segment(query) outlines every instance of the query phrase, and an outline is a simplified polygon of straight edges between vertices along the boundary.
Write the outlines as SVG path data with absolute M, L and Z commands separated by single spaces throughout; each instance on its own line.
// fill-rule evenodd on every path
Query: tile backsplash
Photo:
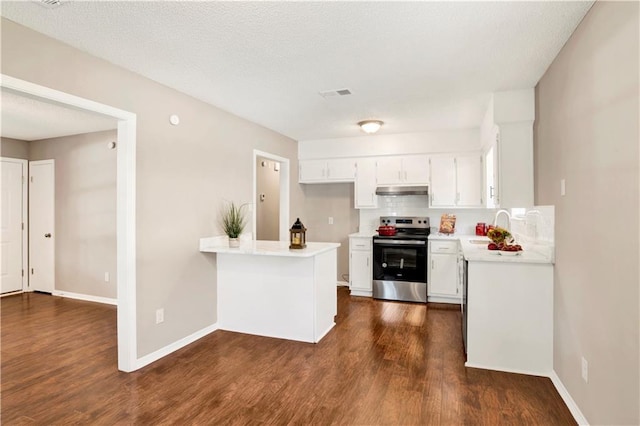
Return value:
M 456 214 L 456 233 L 461 234 L 474 234 L 477 222 L 493 223 L 496 210 L 492 209 L 441 209 L 429 208 L 427 196 L 412 195 L 410 196 L 378 196 L 378 209 L 359 209 L 359 230 L 362 232 L 372 232 L 378 228 L 380 216 L 424 216 L 429 217 L 430 223 L 432 228 L 432 232 L 437 232 L 442 214 Z

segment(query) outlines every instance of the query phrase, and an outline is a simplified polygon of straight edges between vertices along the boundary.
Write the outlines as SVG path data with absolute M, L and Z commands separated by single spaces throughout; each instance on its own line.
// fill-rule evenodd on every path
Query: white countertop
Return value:
M 535 245 L 526 248 L 518 255 L 512 256 L 502 255 L 500 251 L 487 250 L 487 246 L 490 241 L 487 237 L 482 236 L 458 234 L 448 235 L 433 233 L 429 235 L 429 240 L 459 240 L 465 260 L 469 261 L 513 263 L 529 263 L 554 264 L 553 250 L 553 246 Z M 484 241 L 487 243 L 475 244 L 470 241 Z
M 348 235 L 349 238 L 353 237 L 360 238 L 371 238 L 374 236 L 378 235 L 377 232 L 378 231 L 363 231 L 365 232 L 361 232 L 353 233 Z
M 307 247 L 303 249 L 289 249 L 289 242 L 283 241 L 263 241 L 245 240 L 240 242 L 240 247 L 236 248 L 230 248 L 226 237 L 209 237 L 200 239 L 200 251 L 204 252 L 248 255 L 276 256 L 287 257 L 312 257 L 324 252 L 332 250 L 340 247 L 340 243 L 307 242 Z

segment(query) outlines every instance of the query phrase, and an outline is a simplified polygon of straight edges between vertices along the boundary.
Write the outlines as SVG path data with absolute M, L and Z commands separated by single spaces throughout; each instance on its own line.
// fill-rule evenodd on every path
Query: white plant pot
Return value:
M 229 247 L 232 248 L 236 248 L 240 247 L 240 239 L 238 238 L 231 238 L 230 236 L 229 241 Z

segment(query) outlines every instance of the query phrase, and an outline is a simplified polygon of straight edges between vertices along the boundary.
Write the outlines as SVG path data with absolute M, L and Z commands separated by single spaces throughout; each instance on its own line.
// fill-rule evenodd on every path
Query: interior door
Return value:
M 23 225 L 25 220 L 26 206 L 26 191 L 25 180 L 27 164 L 26 160 L 3 158 L 1 162 L 1 218 L 0 222 L 1 234 L 0 241 L 1 249 L 0 292 L 4 293 L 25 290 L 23 274 L 26 265 L 25 246 Z
M 44 160 L 29 162 L 29 254 L 30 264 L 29 277 L 31 290 L 51 293 L 55 287 L 55 268 L 54 260 L 55 245 L 54 214 L 55 200 L 54 191 L 55 183 L 54 160 Z

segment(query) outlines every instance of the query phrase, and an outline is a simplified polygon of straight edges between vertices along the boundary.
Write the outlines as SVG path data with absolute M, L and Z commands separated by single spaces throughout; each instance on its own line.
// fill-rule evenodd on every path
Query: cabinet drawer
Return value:
M 431 253 L 447 253 L 456 254 L 458 251 L 458 241 L 430 241 L 431 249 Z
M 352 238 L 350 241 L 350 249 L 355 250 L 370 250 L 371 248 L 372 243 L 372 239 L 370 238 Z

